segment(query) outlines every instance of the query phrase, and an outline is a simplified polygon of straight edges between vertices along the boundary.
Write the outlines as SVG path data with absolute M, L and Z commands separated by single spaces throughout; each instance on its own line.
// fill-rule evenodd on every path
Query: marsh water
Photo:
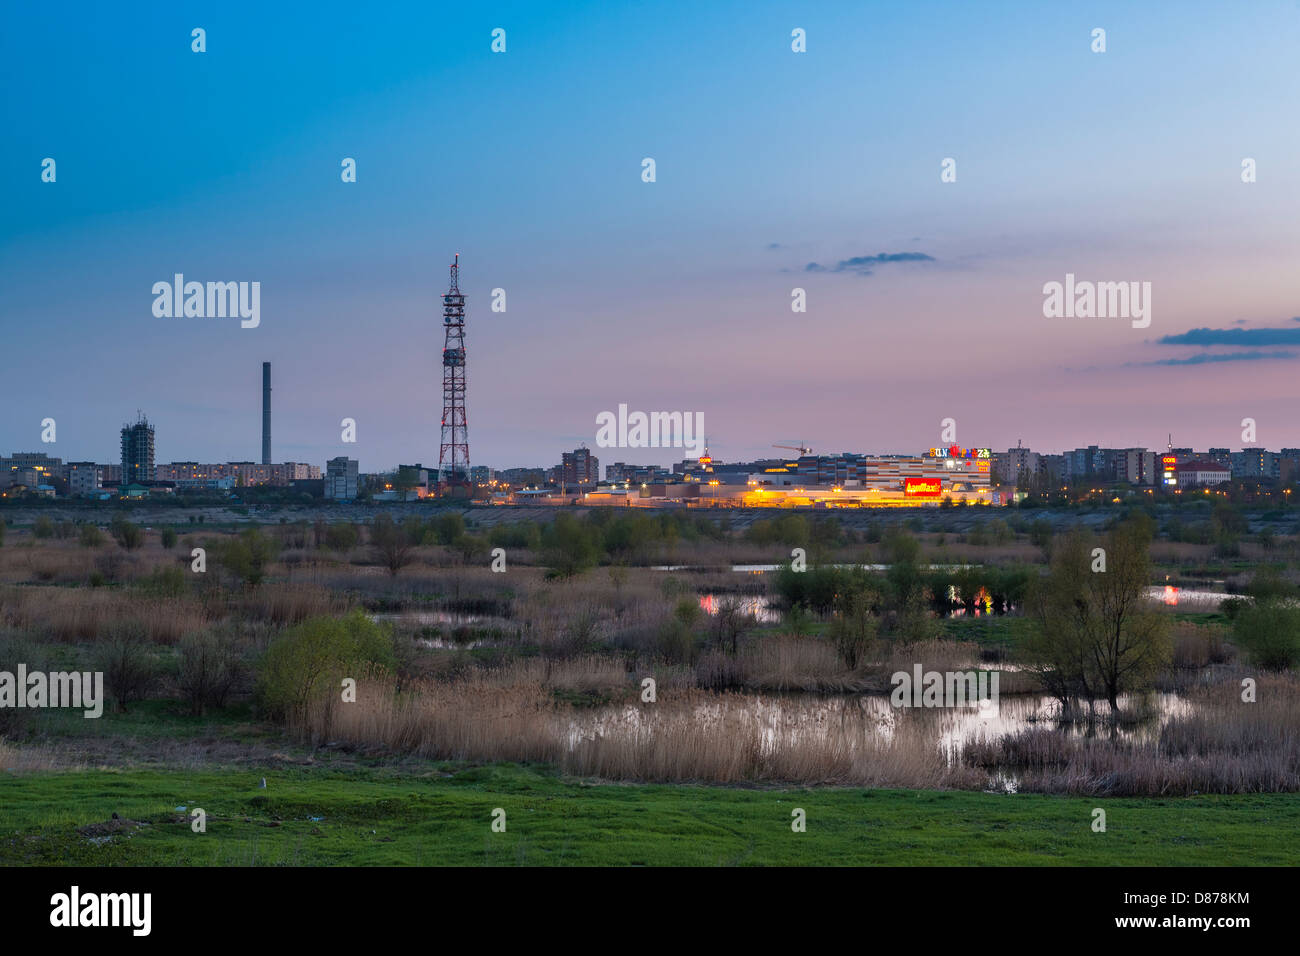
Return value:
M 778 623 L 782 618 L 782 611 L 777 600 L 764 596 L 707 593 L 699 597 L 701 609 L 711 615 L 715 615 L 727 600 L 733 601 L 739 606 L 741 613 L 752 617 L 760 624 Z M 1147 588 L 1147 596 L 1168 606 L 1212 607 L 1233 595 L 1223 592 L 1167 586 Z M 955 618 L 969 616 L 979 617 L 984 615 L 1014 613 L 1014 606 L 1005 612 L 994 611 L 977 605 L 972 609 L 961 607 L 946 612 L 946 616 Z
M 792 747 L 818 740 L 850 741 L 870 747 L 885 747 L 905 737 L 912 746 L 938 747 L 951 764 L 967 740 L 991 740 L 1033 728 L 1047 728 L 1075 737 L 1101 736 L 1141 743 L 1155 742 L 1171 719 L 1194 714 L 1196 705 L 1176 693 L 1121 696 L 1119 703 L 1124 713 L 1145 715 L 1118 725 L 1099 722 L 1062 721 L 1059 702 L 1046 695 L 1002 695 L 994 707 L 897 707 L 883 694 L 848 694 L 748 693 L 726 695 L 695 705 L 688 717 L 693 725 L 756 732 L 763 748 Z M 659 711 L 631 703 L 582 712 L 570 725 L 569 746 L 604 737 L 641 739 L 654 732 Z M 735 602 L 742 613 L 762 624 L 780 623 L 783 612 L 776 601 L 766 596 L 706 593 L 699 596 L 701 610 L 715 616 L 725 602 Z M 440 610 L 371 614 L 374 620 L 385 620 L 444 630 L 497 621 L 493 617 Z M 1226 592 L 1168 586 L 1149 587 L 1148 596 L 1169 606 L 1212 606 L 1233 595 Z M 428 648 L 472 648 L 495 644 L 490 638 L 459 642 L 441 634 L 417 640 Z M 786 565 L 731 565 L 732 572 L 758 574 L 777 570 Z M 948 611 L 949 616 L 994 614 L 986 606 Z M 654 569 L 666 571 L 692 570 L 689 566 L 667 565 Z M 857 565 L 873 571 L 887 570 L 888 565 Z M 1014 791 L 1015 779 L 1008 776 L 1002 783 Z M 966 565 L 932 566 L 933 570 Z
M 1100 736 L 1137 743 L 1155 743 L 1170 720 L 1194 714 L 1196 705 L 1176 693 L 1153 693 L 1145 696 L 1121 695 L 1119 702 L 1124 712 L 1146 714 L 1144 719 L 1116 725 L 1105 722 L 1061 722 L 1059 702 L 1042 695 L 1003 696 L 993 707 L 897 707 L 883 694 L 733 694 L 699 703 L 686 716 L 704 734 L 712 726 L 739 739 L 756 730 L 762 749 L 797 748 L 804 744 L 828 743 L 833 747 L 875 749 L 905 743 L 914 748 L 938 748 L 951 766 L 968 740 L 989 740 L 1034 728 L 1046 728 L 1078 738 Z M 599 709 L 572 719 L 569 735 L 570 749 L 587 740 L 622 737 L 641 740 L 655 731 L 660 715 L 656 708 L 633 704 Z M 1007 789 L 1014 789 L 1015 778 L 1006 778 Z

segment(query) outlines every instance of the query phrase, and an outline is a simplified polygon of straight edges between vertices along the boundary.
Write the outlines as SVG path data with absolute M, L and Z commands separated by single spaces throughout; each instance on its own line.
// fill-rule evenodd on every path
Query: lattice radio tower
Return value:
M 460 292 L 458 282 L 458 253 L 450 269 L 450 286 L 443 298 L 445 341 L 442 355 L 443 375 L 443 405 L 439 462 L 440 479 L 448 483 L 468 482 L 469 474 L 468 432 L 465 406 L 466 388 L 466 352 L 464 344 L 465 296 Z

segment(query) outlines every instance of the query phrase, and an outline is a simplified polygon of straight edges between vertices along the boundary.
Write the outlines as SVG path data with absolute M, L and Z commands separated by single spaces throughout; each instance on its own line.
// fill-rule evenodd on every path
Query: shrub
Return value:
M 103 672 L 107 693 L 113 697 L 118 711 L 124 712 L 130 702 L 144 699 L 153 685 L 157 675 L 157 670 L 148 646 L 146 629 L 140 621 L 127 621 L 113 624 L 101 634 L 96 654 L 96 669 Z
M 141 527 L 131 522 L 123 514 L 118 514 L 112 520 L 110 527 L 110 532 L 120 545 L 127 550 L 133 550 L 140 547 L 144 542 L 144 534 Z
M 243 662 L 237 650 L 221 636 L 212 632 L 188 636 L 182 641 L 179 648 L 180 655 L 178 683 L 182 697 L 190 704 L 191 714 L 202 715 L 210 708 L 223 708 L 243 673 Z
M 1044 519 L 1039 519 L 1031 523 L 1029 533 L 1031 542 L 1034 546 L 1045 550 L 1050 546 L 1053 536 L 1052 523 Z
M 187 586 L 186 573 L 178 567 L 168 566 L 159 568 L 153 573 L 137 580 L 134 584 L 135 589 L 147 594 L 164 597 L 176 597 L 185 593 Z
M 1296 667 L 1300 662 L 1300 608 L 1274 601 L 1264 601 L 1238 608 L 1234 622 L 1234 635 L 1237 643 L 1246 649 L 1255 663 L 1268 670 L 1279 671 Z
M 264 578 L 266 566 L 274 559 L 275 549 L 274 543 L 257 528 L 247 528 L 236 537 L 222 543 L 217 549 L 218 560 L 230 574 L 251 587 L 257 587 Z
M 44 515 L 38 517 L 33 526 L 33 533 L 36 538 L 41 539 L 46 539 L 52 537 L 55 531 L 53 523 L 48 516 Z
M 665 598 L 670 599 L 690 590 L 689 586 L 684 583 L 681 579 L 671 574 L 666 574 L 660 581 L 660 589 Z
M 272 715 L 300 721 L 314 700 L 338 693 L 344 677 L 360 677 L 359 672 L 369 667 L 394 669 L 396 659 L 391 629 L 376 623 L 358 610 L 342 618 L 320 617 L 309 619 L 286 631 L 272 642 L 261 662 L 258 678 L 258 690 L 261 701 Z
M 1250 606 L 1250 602 L 1246 599 L 1241 597 L 1230 597 L 1221 601 L 1219 605 L 1219 610 L 1227 617 L 1229 621 L 1235 621 L 1243 608 Z
M 1286 601 L 1296 598 L 1297 590 L 1295 585 L 1283 577 L 1275 567 L 1261 567 L 1254 573 L 1246 591 L 1257 602 Z
M 999 545 L 1005 545 L 1011 542 L 1014 536 L 1010 526 L 1007 522 L 1001 519 L 996 519 L 989 523 L 988 529 L 995 543 Z
M 870 613 L 867 597 L 863 592 L 848 592 L 840 602 L 840 613 L 832 620 L 829 630 L 829 635 L 838 655 L 847 669 L 856 670 L 866 659 L 874 645 L 877 631 L 877 623 Z
M 376 516 L 370 530 L 371 546 L 378 561 L 395 577 L 414 557 L 414 548 L 417 540 L 406 526 L 398 526 L 387 513 Z
M 465 534 L 466 530 L 464 521 L 459 512 L 451 512 L 441 515 L 430 522 L 430 531 L 435 543 L 442 545 L 450 545 Z
M 569 514 L 561 513 L 556 518 L 543 537 L 544 543 L 542 559 L 548 570 L 548 577 L 565 579 L 572 577 L 594 566 L 600 556 L 599 534 L 598 530 L 582 523 Z
M 175 548 L 178 539 L 178 535 L 174 528 L 168 527 L 161 530 L 161 543 L 164 548 L 169 550 Z
M 698 601 L 690 598 L 682 598 L 676 603 L 673 613 L 674 618 L 689 628 L 695 625 L 701 613 L 701 609 Z
M 667 663 L 691 664 L 695 651 L 695 639 L 690 627 L 675 617 L 664 622 L 656 637 L 656 648 L 659 654 Z
M 534 522 L 518 522 L 494 526 L 488 533 L 489 543 L 494 547 L 527 549 L 534 551 L 539 549 L 541 544 L 541 533 L 539 528 Z
M 88 523 L 81 525 L 79 532 L 79 542 L 81 546 L 91 548 L 100 547 L 104 541 L 104 535 L 96 525 Z
M 808 521 L 803 515 L 787 514 L 776 518 L 755 520 L 746 532 L 746 538 L 754 544 L 765 546 L 779 544 L 794 547 L 806 547 L 809 541 L 810 531 Z
M 95 569 L 106 582 L 116 582 L 122 578 L 128 567 L 127 557 L 117 550 L 111 550 L 95 557 Z
M 711 629 L 714 643 L 717 648 L 734 656 L 738 650 L 740 638 L 756 624 L 755 618 L 748 612 L 737 598 L 728 596 L 718 602 L 716 612 L 712 615 Z
M 6 671 L 12 674 L 16 673 L 19 664 L 25 664 L 29 671 L 46 670 L 49 664 L 49 655 L 46 647 L 30 639 L 27 634 L 17 631 L 0 631 L 0 671 Z M 1 707 L 0 712 L 0 737 L 13 737 L 25 731 L 33 711 L 27 708 Z
M 801 571 L 796 571 L 788 565 L 784 565 L 777 574 L 773 586 L 776 592 L 787 607 L 802 606 L 813 612 L 820 614 L 830 611 L 833 607 L 836 595 L 841 583 L 842 576 L 837 568 L 829 567 L 816 567 Z
M 327 526 L 324 537 L 325 545 L 331 550 L 343 552 L 349 551 L 357 545 L 359 538 L 358 529 L 350 523 L 340 523 Z

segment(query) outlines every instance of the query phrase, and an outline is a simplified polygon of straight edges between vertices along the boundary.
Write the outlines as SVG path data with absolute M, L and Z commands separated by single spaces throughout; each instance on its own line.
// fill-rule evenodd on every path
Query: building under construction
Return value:
M 155 480 L 155 430 L 142 413 L 138 413 L 137 421 L 133 424 L 124 424 L 121 431 L 122 484 L 137 482 L 151 482 Z

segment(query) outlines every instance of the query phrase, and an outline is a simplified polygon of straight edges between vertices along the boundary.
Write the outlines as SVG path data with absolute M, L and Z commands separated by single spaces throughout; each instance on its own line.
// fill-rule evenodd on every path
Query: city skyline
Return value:
M 602 459 L 670 463 L 638 449 L 595 449 L 596 415 L 621 404 L 702 412 L 713 456 L 732 461 L 770 456 L 774 442 L 805 441 L 818 451 L 913 451 L 939 444 L 942 419 L 956 418 L 958 444 L 999 448 L 1148 447 L 1240 447 L 1241 419 L 1256 419 L 1259 448 L 1300 446 L 1292 406 L 1300 328 L 1294 283 L 1300 135 L 1276 118 L 1300 91 L 1291 63 L 1300 23 L 1292 6 L 1262 3 L 1247 17 L 1208 3 L 1031 11 L 1007 6 L 796 12 L 771 4 L 645 12 L 603 9 L 381 12 L 313 24 L 280 12 L 179 12 L 164 8 L 130 28 L 105 12 L 54 24 L 21 9 L 0 46 L 12 70 L 11 148 L 0 152 L 9 209 L 0 239 L 9 392 L 0 449 L 112 462 L 120 423 L 142 408 L 157 427 L 159 461 L 260 459 L 260 363 L 275 365 L 275 459 L 319 463 L 346 454 L 368 471 L 437 459 L 442 292 L 453 255 L 464 264 L 470 464 L 548 466 L 584 440 Z M 155 317 L 151 287 L 179 272 L 198 281 L 260 282 L 261 321 Z M 1043 286 L 1073 276 L 1092 282 L 1151 282 L 1149 328 L 1120 319 L 1045 318 Z M 193 55 L 188 34 L 202 19 L 209 50 Z M 791 28 L 807 30 L 807 54 L 790 53 Z M 357 444 L 339 442 L 342 418 L 357 420 Z M 44 418 L 58 421 L 58 443 L 39 442 Z M 510 35 L 505 55 L 489 52 L 495 27 Z M 1108 30 L 1105 54 L 1088 49 L 1096 26 Z M 339 180 L 343 158 L 356 158 L 357 182 Z M 42 158 L 57 159 L 57 181 L 41 182 Z M 807 313 L 791 313 L 792 289 L 806 290 Z M 941 182 L 943 159 L 956 158 L 957 181 Z M 656 159 L 656 182 L 641 181 L 643 157 Z M 1258 163 L 1258 181 L 1241 182 L 1245 157 Z M 491 311 L 495 288 L 507 292 L 506 312 Z

